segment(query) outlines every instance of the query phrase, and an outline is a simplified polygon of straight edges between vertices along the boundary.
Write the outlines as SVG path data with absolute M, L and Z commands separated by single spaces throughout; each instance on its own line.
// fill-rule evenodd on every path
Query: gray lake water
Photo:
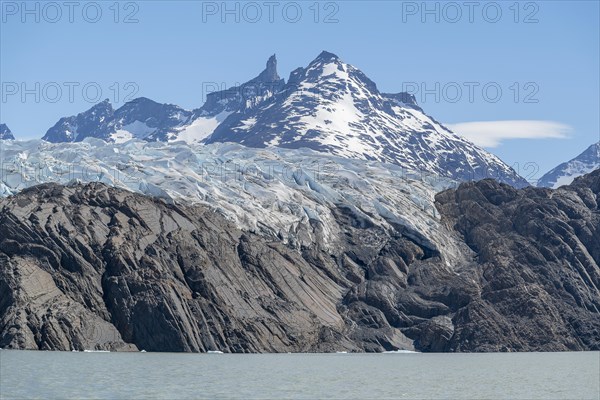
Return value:
M 0 355 L 0 399 L 41 398 L 46 399 L 91 398 L 131 399 L 136 398 L 285 399 L 474 399 L 600 399 L 600 352 L 562 353 L 440 354 L 269 354 L 257 355 L 146 353 L 83 353 L 16 351 L 1 350 Z

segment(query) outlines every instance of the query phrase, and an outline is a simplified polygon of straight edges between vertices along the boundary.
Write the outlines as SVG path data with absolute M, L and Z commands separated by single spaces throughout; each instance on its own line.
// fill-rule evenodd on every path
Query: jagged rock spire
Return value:
M 261 72 L 257 79 L 263 82 L 277 82 L 281 79 L 278 74 L 277 69 L 277 61 L 276 56 L 274 53 L 267 61 L 265 70 Z

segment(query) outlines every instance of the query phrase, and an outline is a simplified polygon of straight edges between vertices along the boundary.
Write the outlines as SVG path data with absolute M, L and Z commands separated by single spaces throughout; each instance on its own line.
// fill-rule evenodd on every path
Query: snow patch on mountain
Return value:
M 143 139 L 151 135 L 156 132 L 156 128 L 150 127 L 143 122 L 136 120 L 131 123 L 124 126 L 120 129 L 110 135 L 109 141 L 117 143 L 122 143 L 135 138 Z
M 202 116 L 195 119 L 191 124 L 187 125 L 171 136 L 170 141 L 182 140 L 191 144 L 201 142 L 215 130 L 217 126 L 232 113 L 228 111 L 223 111 L 213 116 Z

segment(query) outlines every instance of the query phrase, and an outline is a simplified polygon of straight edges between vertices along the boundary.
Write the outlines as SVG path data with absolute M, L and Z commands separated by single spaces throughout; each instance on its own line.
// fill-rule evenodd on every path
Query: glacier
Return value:
M 5 197 L 37 184 L 53 182 L 68 185 L 75 183 L 99 182 L 158 198 L 170 203 L 204 204 L 218 211 L 242 229 L 281 240 L 292 246 L 310 246 L 315 239 L 311 224 L 317 221 L 323 225 L 325 246 L 334 246 L 338 233 L 333 209 L 343 208 L 360 220 L 367 220 L 386 228 L 402 226 L 407 236 L 414 236 L 434 249 L 442 242 L 450 253 L 459 254 L 458 244 L 445 237 L 435 205 L 434 195 L 444 189 L 457 186 L 458 182 L 421 171 L 408 170 L 397 165 L 335 156 L 308 149 L 250 148 L 235 143 L 191 144 L 183 141 L 164 143 L 132 139 L 124 143 L 108 143 L 99 139 L 87 138 L 80 142 L 55 144 L 40 140 L 22 141 L 1 141 L 0 154 L 2 158 L 0 196 Z

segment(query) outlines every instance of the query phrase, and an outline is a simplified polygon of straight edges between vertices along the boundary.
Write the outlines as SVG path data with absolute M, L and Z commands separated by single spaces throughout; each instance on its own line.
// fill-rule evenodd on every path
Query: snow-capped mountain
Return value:
M 173 131 L 189 122 L 191 114 L 190 112 L 172 104 L 165 104 L 157 103 L 146 98 L 138 98 L 125 104 L 114 112 L 114 118 L 116 125 L 119 129 L 113 134 L 112 138 L 116 141 L 121 141 L 126 140 L 131 137 L 140 138 L 150 141 L 166 141 Z
M 51 128 L 47 132 L 43 139 L 50 142 L 78 142 L 90 137 L 104 140 L 110 142 L 120 142 L 135 138 L 151 141 L 160 140 L 165 140 L 169 133 L 188 122 L 192 112 L 171 104 L 161 104 L 146 98 L 137 98 L 125 104 L 115 111 L 108 99 L 95 105 L 88 110 L 75 116 L 62 118 Z
M 265 70 L 255 78 L 239 86 L 208 94 L 206 103 L 200 108 L 190 111 L 171 104 L 158 103 L 146 98 L 137 98 L 114 110 L 108 99 L 75 116 L 62 118 L 50 129 L 42 139 L 51 142 L 78 142 L 90 137 L 118 143 L 133 139 L 163 142 L 181 140 L 192 143 L 203 141 L 228 116 L 234 112 L 247 109 L 262 101 L 281 89 L 285 83 L 277 74 L 277 62 L 274 55 L 268 59 Z
M 252 147 L 276 146 L 290 148 L 300 148 L 304 147 L 345 157 L 394 163 L 413 170 L 419 170 L 463 180 L 469 180 L 493 177 L 516 186 L 528 185 L 516 172 L 494 156 L 454 133 L 424 113 L 411 96 L 405 93 L 389 94 L 379 92 L 375 83 L 358 69 L 344 62 L 334 54 L 324 51 L 305 68 L 299 68 L 292 72 L 286 86 L 273 97 L 253 108 L 237 111 L 220 124 L 206 142 L 236 142 Z
M 600 168 L 600 141 L 590 146 L 583 152 L 571 160 L 559 165 L 542 176 L 537 182 L 537 186 L 544 187 L 556 188 L 560 186 L 571 184 L 576 177 L 581 176 Z
M 13 140 L 15 139 L 11 131 L 6 124 L 2 123 L 1 125 L 0 123 L 0 140 Z
M 284 87 L 285 81 L 278 76 L 277 69 L 277 61 L 274 54 L 267 61 L 265 69 L 258 76 L 243 84 L 220 91 L 209 93 L 205 103 L 201 108 L 194 110 L 190 119 L 190 123 L 170 137 L 170 141 L 183 140 L 189 143 L 198 143 L 210 136 L 217 127 L 232 114 L 236 112 L 245 112 L 260 103 L 270 98 Z
M 266 64 L 266 68 L 256 77 L 241 85 L 229 88 L 227 90 L 209 93 L 205 104 L 194 113 L 198 116 L 205 115 L 216 115 L 223 112 L 234 112 L 247 110 L 252 108 L 259 103 L 269 98 L 275 93 L 279 92 L 285 85 L 285 80 L 280 78 L 277 71 L 277 63 L 276 56 L 272 55 L 268 60 Z
M 147 99 L 135 99 L 115 111 L 107 101 L 99 104 L 84 113 L 60 120 L 43 138 L 48 141 L 56 142 L 80 141 L 89 136 L 112 142 L 122 142 L 133 138 L 151 141 L 174 141 L 183 140 L 189 143 L 237 142 L 249 147 L 264 147 L 305 148 L 353 159 L 372 160 L 400 165 L 408 170 L 417 170 L 458 180 L 475 180 L 491 177 L 518 187 L 526 186 L 527 182 L 501 160 L 451 131 L 426 114 L 417 104 L 413 96 L 407 93 L 381 93 L 374 82 L 358 69 L 342 61 L 336 55 L 324 51 L 305 68 L 298 68 L 291 73 L 287 84 L 278 76 L 276 56 L 270 57 L 263 72 L 244 84 L 222 91 L 209 94 L 206 103 L 199 109 L 188 111 L 172 105 L 160 104 Z

